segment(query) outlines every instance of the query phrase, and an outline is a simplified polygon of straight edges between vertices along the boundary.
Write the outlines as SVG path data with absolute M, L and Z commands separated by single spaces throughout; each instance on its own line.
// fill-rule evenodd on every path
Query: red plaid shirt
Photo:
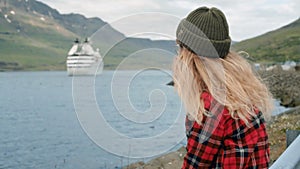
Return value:
M 227 109 L 219 105 L 216 101 L 212 99 L 211 95 L 207 93 L 203 93 L 201 97 L 204 101 L 205 105 L 205 109 L 211 112 L 220 112 L 222 113 L 217 113 L 212 116 L 204 116 L 201 126 L 196 122 L 192 122 L 187 119 L 186 123 L 188 140 L 187 147 L 187 153 L 184 158 L 182 169 L 202 169 L 206 168 L 241 169 L 259 169 L 268 168 L 269 160 L 269 151 L 268 138 L 264 123 L 264 119 L 261 112 L 257 112 L 257 116 L 253 118 L 248 127 L 241 119 L 233 119 L 229 114 Z

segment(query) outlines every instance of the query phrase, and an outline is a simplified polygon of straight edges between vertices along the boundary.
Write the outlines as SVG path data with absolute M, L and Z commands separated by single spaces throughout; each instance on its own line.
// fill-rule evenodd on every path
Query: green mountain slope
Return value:
M 1 51 L 0 56 L 0 63 L 2 63 L 2 69 L 33 69 L 36 67 L 43 67 L 46 69 L 53 69 L 50 67 L 62 68 L 64 57 L 63 55 L 67 42 L 76 37 L 76 35 L 57 24 L 53 19 L 37 14 L 33 15 L 30 11 L 24 11 L 14 7 L 7 3 L 3 6 L 3 1 L 1 1 L 0 22 L 1 22 L 0 31 L 0 47 Z M 16 65 L 13 67 L 10 65 Z
M 167 69 L 171 69 L 171 64 L 175 55 L 175 41 L 157 40 L 154 41 L 149 39 L 133 38 L 127 38 L 122 41 L 114 46 L 107 54 L 104 58 L 107 68 L 114 68 L 118 66 L 121 61 L 127 61 L 127 67 L 121 66 L 122 69 L 126 69 L 139 68 L 137 69 L 152 67 L 158 67 Z M 129 61 L 134 58 L 134 62 Z M 131 63 L 129 66 L 129 62 Z
M 61 15 L 57 11 L 42 3 L 34 0 L 0 0 L 0 50 L 0 70 L 61 70 L 65 69 L 66 54 L 71 46 L 73 41 L 76 37 L 83 38 L 89 36 L 106 23 L 98 18 L 85 18 L 84 16 L 76 14 Z M 112 32 L 111 36 L 119 36 L 120 33 L 111 28 Z
M 101 33 L 101 37 L 93 36 L 92 41 L 95 47 L 100 49 L 100 53 L 104 56 L 105 68 L 110 69 L 115 68 L 130 55 L 137 53 L 135 61 L 129 68 L 135 68 L 144 65 L 158 63 L 164 63 L 168 69 L 175 54 L 175 41 L 153 41 L 149 39 L 133 38 L 127 38 L 122 34 L 100 19 L 98 18 L 87 18 L 82 15 L 76 14 L 62 14 L 43 3 L 35 0 L 0 0 L 0 71 L 11 70 L 65 70 L 65 65 L 66 55 L 71 46 L 74 39 L 77 38 L 83 39 L 90 36 L 105 25 L 105 33 Z M 286 26 L 279 29 L 254 38 L 233 44 L 233 49 L 246 51 L 258 62 L 281 62 L 287 60 L 292 60 L 299 61 L 300 55 L 299 43 L 300 41 L 300 19 Z M 160 49 L 165 52 L 154 51 L 152 56 L 151 52 L 141 52 L 150 48 Z M 153 57 L 153 55 L 162 55 L 161 59 L 158 57 Z
M 100 49 L 100 53 L 104 56 L 105 68 L 114 69 L 125 58 L 129 55 L 137 51 L 147 48 L 152 47 L 174 52 L 175 48 L 175 42 L 171 41 L 154 41 L 147 39 L 131 38 L 127 38 L 121 33 L 117 31 L 99 18 L 87 18 L 82 15 L 76 14 L 62 14 L 43 3 L 35 0 L 0 0 L 0 71 L 11 70 L 65 70 L 65 65 L 66 55 L 71 46 L 74 39 L 77 38 L 83 39 L 90 36 L 105 25 L 105 34 L 102 33 L 98 39 L 95 35 L 92 39 L 94 46 Z M 131 66 L 145 65 L 147 60 L 143 59 Z M 112 46 L 115 42 L 120 42 L 105 54 L 101 52 Z M 171 62 L 172 58 L 167 62 Z
M 275 30 L 254 38 L 237 43 L 232 46 L 237 51 L 244 51 L 248 52 L 251 57 L 257 62 L 267 62 L 265 63 L 283 62 L 289 60 L 300 61 L 300 17 L 299 19 L 279 29 Z

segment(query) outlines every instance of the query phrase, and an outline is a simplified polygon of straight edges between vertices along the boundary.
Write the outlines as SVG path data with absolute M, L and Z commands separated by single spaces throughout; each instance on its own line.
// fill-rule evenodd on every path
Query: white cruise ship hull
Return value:
M 100 59 L 99 57 L 97 61 L 96 58 L 91 56 L 90 57 L 84 56 L 68 56 L 66 66 L 67 64 L 67 71 L 69 76 L 84 75 L 98 75 L 102 73 L 103 69 L 103 62 L 101 58 Z

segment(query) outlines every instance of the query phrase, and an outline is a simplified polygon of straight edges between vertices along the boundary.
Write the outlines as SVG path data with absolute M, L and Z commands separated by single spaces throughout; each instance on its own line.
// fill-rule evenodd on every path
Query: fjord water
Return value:
M 77 117 L 72 97 L 75 93 L 72 93 L 73 78 L 67 76 L 66 72 L 1 72 L 0 78 L 0 168 L 10 169 L 37 168 L 85 168 L 89 169 L 98 168 L 119 168 L 133 162 L 146 159 L 134 159 L 118 156 L 106 151 L 89 138 L 87 133 L 83 130 Z M 168 100 L 163 112 L 156 120 L 146 123 L 133 123 L 119 114 L 120 109 L 117 108 L 112 96 L 112 83 L 113 71 L 105 71 L 103 74 L 95 78 L 95 95 L 99 108 L 108 123 L 117 131 L 131 137 L 142 138 L 160 134 L 167 130 L 173 123 L 178 115 L 181 105 L 178 97 L 173 88 L 165 85 L 172 79 L 169 75 L 160 71 L 149 71 L 138 74 L 131 80 L 130 85 L 126 91 L 115 91 L 128 93 L 128 97 L 124 101 L 129 98 L 131 103 L 137 111 L 144 112 L 152 106 L 149 100 L 149 96 L 154 89 L 158 89 L 166 95 Z M 151 151 L 152 146 L 159 147 L 161 142 L 171 142 L 175 138 L 165 138 L 165 140 L 155 140 L 152 145 L 147 146 L 147 151 Z M 184 138 L 181 143 L 174 145 L 173 150 L 185 144 Z M 286 110 L 278 107 L 275 114 Z M 128 156 L 130 156 L 130 147 L 124 147 L 128 152 Z M 128 71 L 123 71 L 120 76 L 128 74 Z M 127 85 L 120 83 L 114 90 L 118 90 L 119 85 Z M 122 98 L 117 101 L 122 105 Z M 182 119 L 181 124 L 183 128 L 184 119 Z
M 104 150 L 90 139 L 81 127 L 76 114 L 72 97 L 72 77 L 68 77 L 66 72 L 2 72 L 0 75 L 0 144 L 0 168 L 90 168 L 119 168 L 140 159 L 133 159 L 117 156 Z M 171 77 L 165 73 L 157 71 L 153 71 L 147 74 L 135 77 L 129 87 L 129 96 L 133 105 L 140 111 L 144 111 L 151 106 L 148 99 L 149 92 L 154 88 L 158 88 L 169 95 L 170 103 L 165 109 L 164 115 L 161 115 L 158 120 L 145 124 L 138 124 L 130 125 L 128 121 L 124 117 L 120 116 L 111 95 L 111 79 L 114 73 L 113 71 L 106 71 L 95 79 L 95 94 L 97 98 L 97 102 L 101 111 L 109 124 L 121 133 L 134 137 L 148 137 L 159 134 L 168 128 L 177 116 L 178 110 L 181 105 L 179 99 L 173 89 L 174 88 L 164 85 L 171 80 Z

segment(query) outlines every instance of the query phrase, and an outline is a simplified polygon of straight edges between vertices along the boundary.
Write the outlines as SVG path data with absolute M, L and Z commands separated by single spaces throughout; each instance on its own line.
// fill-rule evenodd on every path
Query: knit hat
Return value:
M 200 7 L 190 13 L 187 17 L 182 20 L 178 26 L 176 33 L 177 40 L 179 40 L 185 46 L 190 50 L 200 56 L 208 57 L 213 58 L 224 58 L 229 52 L 230 47 L 231 43 L 231 40 L 229 36 L 229 31 L 227 22 L 225 16 L 219 9 L 215 8 Z

